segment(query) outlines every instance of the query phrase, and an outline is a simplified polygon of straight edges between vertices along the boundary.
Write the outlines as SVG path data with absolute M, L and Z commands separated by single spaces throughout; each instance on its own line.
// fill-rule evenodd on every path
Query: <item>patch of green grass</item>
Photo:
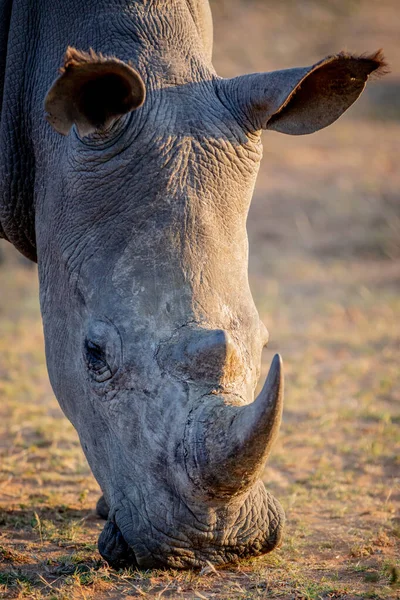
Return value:
M 10 570 L 5 572 L 0 572 L 0 585 L 10 588 L 21 585 L 27 586 L 31 587 L 36 584 L 38 580 L 36 576 L 29 575 L 25 573 L 20 570 Z

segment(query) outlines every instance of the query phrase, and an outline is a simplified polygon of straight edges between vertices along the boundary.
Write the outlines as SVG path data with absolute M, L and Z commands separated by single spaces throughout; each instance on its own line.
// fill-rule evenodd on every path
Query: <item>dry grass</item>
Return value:
M 63 416 L 51 392 L 45 368 L 35 269 L 26 269 L 9 250 L 0 271 L 0 598 L 60 599 L 179 598 L 254 599 L 265 598 L 311 599 L 400 598 L 400 398 L 399 379 L 400 319 L 400 124 L 393 96 L 385 96 L 387 88 L 397 89 L 396 71 L 400 62 L 395 43 L 400 28 L 397 2 L 344 1 L 265 3 L 233 0 L 216 5 L 216 63 L 223 74 L 311 62 L 330 51 L 346 47 L 359 52 L 385 45 L 394 73 L 387 83 L 377 84 L 355 110 L 329 130 L 304 138 L 289 138 L 275 134 L 267 135 L 264 162 L 249 220 L 252 286 L 260 312 L 272 335 L 265 363 L 277 349 L 284 355 L 287 386 L 285 413 L 281 434 L 264 475 L 267 486 L 284 504 L 288 519 L 285 540 L 281 549 L 266 557 L 217 571 L 209 567 L 200 573 L 111 571 L 95 551 L 101 524 L 92 513 L 99 491 L 80 449 L 76 434 Z M 252 27 L 252 34 L 237 42 L 240 32 Z M 386 97 L 384 112 L 378 101 Z

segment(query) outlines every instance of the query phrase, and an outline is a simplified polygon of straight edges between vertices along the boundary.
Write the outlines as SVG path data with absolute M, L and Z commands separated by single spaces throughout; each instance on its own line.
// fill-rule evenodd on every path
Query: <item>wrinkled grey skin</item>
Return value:
M 269 337 L 253 302 L 247 276 L 248 250 L 246 218 L 262 153 L 260 132 L 263 127 L 294 134 L 311 132 L 334 121 L 359 95 L 370 72 L 379 67 L 379 58 L 342 60 L 351 70 L 308 110 L 307 97 L 325 86 L 302 83 L 313 67 L 225 81 L 217 77 L 211 63 L 212 29 L 208 3 L 200 0 L 100 0 L 53 2 L 49 0 L 17 0 L 1 4 L 0 91 L 3 97 L 0 132 L 1 158 L 0 234 L 38 264 L 47 361 L 52 386 L 62 408 L 77 430 L 85 453 L 110 509 L 107 523 L 98 543 L 101 554 L 113 565 L 199 567 L 208 560 L 218 564 L 273 550 L 281 537 L 284 515 L 279 503 L 265 489 L 259 478 L 279 425 L 283 393 L 280 360 L 275 358 L 263 394 L 251 405 L 259 375 L 261 350 Z M 130 62 L 143 80 L 147 96 L 141 106 L 84 135 L 78 123 L 63 138 L 44 119 L 43 103 L 68 45 Z

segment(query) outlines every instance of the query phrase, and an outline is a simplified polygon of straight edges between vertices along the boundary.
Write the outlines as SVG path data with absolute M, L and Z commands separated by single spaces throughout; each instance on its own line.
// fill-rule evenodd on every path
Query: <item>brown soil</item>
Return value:
M 336 125 L 313 136 L 293 138 L 271 133 L 265 135 L 264 159 L 248 223 L 251 252 L 251 283 L 259 310 L 271 333 L 270 349 L 266 352 L 264 373 L 273 352 L 281 351 L 286 365 L 286 404 L 281 434 L 265 471 L 265 484 L 283 503 L 289 520 L 282 548 L 265 557 L 219 570 L 207 567 L 200 573 L 111 571 L 97 555 L 96 540 L 103 524 L 92 514 L 99 491 L 81 451 L 75 431 L 62 414 L 52 394 L 46 374 L 39 309 L 36 270 L 22 263 L 3 241 L 0 246 L 5 261 L 0 269 L 0 598 L 64 599 L 175 598 L 255 599 L 260 598 L 316 599 L 400 598 L 400 399 L 399 376 L 400 323 L 400 157 L 399 50 L 400 12 L 397 1 L 337 0 L 293 2 L 215 0 L 215 65 L 223 76 L 311 63 L 336 50 L 372 51 L 384 46 L 394 74 L 369 86 L 363 98 Z

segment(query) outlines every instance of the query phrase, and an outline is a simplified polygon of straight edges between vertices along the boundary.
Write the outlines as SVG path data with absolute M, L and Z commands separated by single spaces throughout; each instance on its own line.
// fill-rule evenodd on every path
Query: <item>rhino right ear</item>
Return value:
M 79 135 L 83 137 L 91 133 L 107 129 L 120 117 L 138 108 L 143 104 L 145 97 L 145 88 L 142 78 L 131 66 L 114 57 L 106 57 L 91 50 L 87 52 L 81 52 L 69 46 L 64 58 L 64 65 L 60 71 L 61 75 L 55 82 L 46 96 L 45 105 L 48 121 L 57 132 L 67 135 L 74 123 L 77 127 Z

